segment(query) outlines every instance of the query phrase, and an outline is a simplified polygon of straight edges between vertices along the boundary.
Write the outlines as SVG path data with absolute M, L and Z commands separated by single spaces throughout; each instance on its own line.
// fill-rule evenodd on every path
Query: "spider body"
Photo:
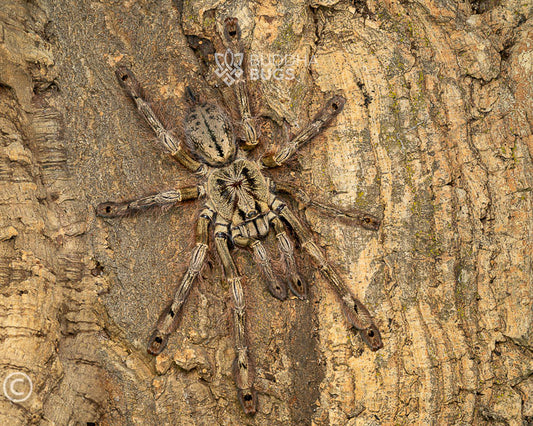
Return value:
M 287 192 L 308 207 L 314 207 L 333 215 L 348 217 L 370 231 L 378 229 L 380 222 L 375 216 L 356 211 L 344 212 L 333 207 L 316 202 L 289 184 L 275 184 L 263 175 L 262 168 L 280 166 L 302 146 L 318 134 L 342 111 L 345 101 L 341 95 L 333 96 L 317 114 L 311 123 L 284 145 L 277 153 L 264 157 L 260 163 L 249 160 L 239 148 L 232 125 L 226 113 L 213 103 L 199 103 L 189 90 L 192 105 L 184 124 L 188 152 L 163 125 L 144 98 L 140 86 L 132 72 L 123 66 L 115 71 L 119 81 L 170 155 L 191 172 L 195 172 L 201 179 L 198 185 L 178 188 L 130 201 L 100 203 L 96 209 L 97 215 L 104 217 L 120 217 L 155 206 L 173 205 L 189 200 L 205 198 L 204 205 L 197 222 L 195 247 L 192 251 L 188 269 L 182 278 L 172 301 L 162 313 L 148 342 L 148 352 L 155 355 L 163 351 L 171 334 L 178 327 L 181 312 L 191 288 L 203 265 L 208 248 L 210 230 L 233 297 L 233 313 L 235 332 L 235 357 L 233 373 L 240 401 L 245 412 L 251 415 L 257 411 L 257 396 L 254 387 L 254 367 L 248 348 L 246 312 L 240 274 L 230 252 L 235 246 L 250 250 L 262 273 L 262 278 L 271 294 L 279 300 L 286 300 L 289 290 L 300 299 L 307 298 L 307 286 L 300 278 L 296 266 L 293 245 L 286 230 L 291 230 L 300 243 L 303 250 L 308 254 L 335 292 L 350 325 L 359 332 L 364 342 L 374 351 L 383 347 L 379 331 L 366 307 L 356 298 L 340 277 L 328 263 L 307 229 L 278 196 L 277 192 Z M 239 80 L 235 87 L 245 138 L 240 144 L 244 150 L 254 149 L 258 142 L 251 118 L 244 80 Z M 261 241 L 270 233 L 274 231 L 280 257 L 284 266 L 284 279 L 277 277 L 271 265 L 271 260 Z M 235 18 L 228 18 L 224 33 L 230 47 L 239 48 L 240 31 Z
M 223 111 L 214 104 L 207 103 L 195 105 L 185 120 L 185 127 L 186 141 L 189 148 L 200 161 L 212 167 L 222 167 L 226 165 L 234 159 L 237 152 L 236 140 L 230 120 Z
M 207 183 L 208 203 L 217 214 L 216 224 L 222 227 L 227 226 L 227 230 L 221 231 L 233 240 L 243 238 L 257 239 L 267 235 L 269 227 L 268 213 L 272 212 L 268 204 L 269 191 L 266 180 L 261 173 L 257 164 L 243 159 L 239 159 L 220 170 L 216 170 L 209 178 Z

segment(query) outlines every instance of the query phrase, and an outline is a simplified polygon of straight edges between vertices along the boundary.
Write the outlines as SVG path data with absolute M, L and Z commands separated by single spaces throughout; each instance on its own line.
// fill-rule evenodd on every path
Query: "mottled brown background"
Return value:
M 533 25 L 531 0 L 415 0 L 226 2 L 3 0 L 0 15 L 0 382 L 12 371 L 22 371 L 32 378 L 35 390 L 29 400 L 15 405 L 0 394 L 0 425 L 87 425 L 214 425 L 533 424 L 532 242 L 533 138 Z M 94 217 L 94 205 L 110 199 L 125 199 L 195 181 L 163 154 L 113 76 L 116 63 L 130 66 L 177 134 L 183 118 L 183 88 L 189 84 L 204 96 L 232 106 L 231 91 L 223 87 L 189 47 L 185 34 L 216 40 L 217 27 L 226 16 L 238 16 L 248 52 L 315 56 L 310 68 L 300 61 L 293 80 L 255 82 L 252 86 L 253 110 L 263 131 L 261 153 L 282 141 L 288 127 L 304 126 L 331 93 L 344 93 L 347 107 L 329 129 L 302 150 L 290 168 L 271 175 L 297 181 L 321 201 L 372 212 L 384 218 L 380 232 L 369 232 L 309 210 L 303 213 L 328 257 L 355 293 L 368 305 L 383 333 L 385 348 L 373 354 L 349 330 L 329 288 L 303 255 L 297 260 L 311 286 L 309 302 L 279 302 L 268 295 L 247 252 L 237 254 L 238 265 L 248 278 L 245 288 L 260 404 L 257 416 L 246 419 L 238 403 L 230 370 L 233 352 L 229 297 L 216 256 L 211 256 L 186 306 L 181 327 L 157 361 L 146 354 L 145 345 L 156 318 L 171 295 L 188 261 L 197 204 L 108 222 Z

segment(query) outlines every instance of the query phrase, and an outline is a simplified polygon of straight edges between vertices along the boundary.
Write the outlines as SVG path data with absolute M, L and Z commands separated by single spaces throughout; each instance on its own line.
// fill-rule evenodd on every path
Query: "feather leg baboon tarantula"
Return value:
M 367 309 L 353 294 L 327 262 L 321 251 L 314 242 L 310 233 L 284 202 L 276 196 L 275 192 L 285 192 L 307 205 L 338 215 L 349 216 L 365 229 L 378 230 L 380 222 L 376 217 L 360 212 L 343 212 L 333 207 L 315 202 L 301 191 L 288 184 L 276 185 L 261 173 L 261 169 L 280 166 L 288 160 L 299 148 L 321 132 L 343 109 L 345 99 L 338 95 L 331 98 L 310 124 L 284 145 L 277 153 L 263 157 L 260 164 L 247 158 L 238 147 L 232 125 L 227 115 L 213 103 L 199 102 L 187 87 L 191 107 L 184 123 L 188 153 L 169 131 L 165 128 L 143 96 L 140 86 L 132 72 L 123 66 L 116 69 L 117 78 L 170 155 L 188 170 L 200 176 L 204 182 L 195 186 L 183 187 L 130 201 L 101 203 L 96 207 L 97 216 L 110 218 L 123 216 L 152 207 L 173 205 L 188 200 L 202 199 L 206 200 L 197 222 L 196 245 L 192 253 L 189 266 L 179 285 L 172 302 L 161 314 L 148 344 L 148 352 L 156 356 L 165 348 L 170 334 L 177 329 L 182 307 L 203 264 L 208 248 L 210 227 L 214 228 L 214 244 L 233 295 L 236 357 L 233 366 L 233 374 L 238 390 L 239 399 L 246 414 L 255 414 L 257 407 L 257 397 L 254 388 L 254 367 L 249 355 L 245 319 L 245 305 L 240 275 L 231 255 L 231 249 L 235 246 L 251 250 L 262 271 L 262 275 L 272 295 L 281 300 L 286 299 L 289 290 L 300 299 L 307 298 L 307 287 L 298 274 L 291 242 L 286 231 L 291 230 L 334 290 L 352 327 L 358 330 L 364 342 L 374 351 L 383 347 L 380 334 Z M 245 79 L 241 78 L 235 85 L 244 134 L 243 147 L 246 151 L 252 149 L 259 143 L 250 112 Z M 268 255 L 261 241 L 274 229 L 280 255 L 286 271 L 287 283 L 275 275 Z M 240 30 L 236 18 L 227 18 L 224 24 L 224 41 L 228 48 L 240 48 Z

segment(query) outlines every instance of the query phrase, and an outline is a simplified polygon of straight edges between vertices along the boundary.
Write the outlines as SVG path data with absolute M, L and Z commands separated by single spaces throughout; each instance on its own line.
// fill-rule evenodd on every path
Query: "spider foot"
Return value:
M 372 351 L 376 351 L 382 348 L 383 344 L 379 330 L 373 321 L 366 307 L 358 300 L 356 299 L 349 301 L 344 301 L 343 306 L 343 310 L 348 320 L 351 324 L 359 333 L 364 342 Z
M 365 229 L 378 231 L 381 223 L 380 219 L 375 216 L 367 214 L 363 214 L 359 215 L 357 211 L 353 214 L 347 213 L 346 214 L 349 218 L 358 220 L 360 226 Z
M 372 351 L 376 351 L 384 347 L 380 335 L 379 331 L 376 326 L 372 324 L 373 325 L 364 330 L 359 330 L 359 334 L 360 334 L 362 339 Z
M 301 300 L 307 300 L 307 284 L 300 278 L 298 274 L 293 273 L 290 275 L 289 286 L 291 292 Z
M 142 97 L 140 85 L 131 70 L 124 66 L 120 66 L 115 69 L 115 74 L 119 82 L 123 88 L 127 91 L 130 96 L 134 98 L 138 98 Z
M 148 350 L 147 348 L 148 353 L 155 356 L 161 353 L 165 348 L 167 344 L 168 340 L 168 335 L 165 335 L 158 330 L 155 330 L 149 340 L 148 345 Z
M 236 42 L 240 40 L 241 36 L 241 32 L 240 27 L 238 23 L 238 19 L 234 17 L 227 17 L 224 22 L 224 36 L 228 42 Z
M 267 281 L 269 292 L 276 298 L 282 301 L 287 299 L 287 289 L 286 284 L 275 278 L 272 278 Z
M 111 218 L 116 217 L 125 216 L 131 213 L 129 206 L 129 202 L 105 202 L 99 204 L 96 208 L 96 215 L 102 217 Z
M 238 389 L 238 397 L 244 412 L 248 415 L 254 415 L 257 410 L 257 393 L 253 387 L 248 389 Z
M 238 389 L 238 397 L 243 409 L 246 414 L 251 415 L 255 414 L 257 409 L 257 397 L 256 392 L 253 386 L 255 373 L 254 366 L 249 357 L 247 348 L 237 347 L 237 354 L 233 366 L 233 376 Z

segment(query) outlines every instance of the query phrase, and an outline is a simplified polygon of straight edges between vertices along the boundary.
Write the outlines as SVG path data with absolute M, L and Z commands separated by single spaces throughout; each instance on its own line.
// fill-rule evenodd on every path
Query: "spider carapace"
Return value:
M 215 104 L 198 101 L 190 89 L 187 90 L 191 108 L 185 120 L 186 150 L 163 125 L 143 96 L 140 86 L 132 72 L 123 66 L 116 69 L 117 78 L 170 155 L 191 172 L 196 173 L 202 181 L 196 186 L 184 187 L 129 201 L 100 203 L 97 207 L 97 215 L 104 217 L 119 217 L 152 207 L 171 205 L 194 199 L 205 198 L 205 206 L 198 219 L 196 233 L 196 245 L 193 250 L 188 268 L 179 285 L 171 304 L 163 311 L 148 344 L 148 352 L 156 356 L 165 348 L 170 334 L 178 327 L 181 310 L 193 283 L 201 269 L 208 249 L 210 228 L 214 235 L 214 244 L 232 292 L 236 355 L 232 370 L 244 412 L 253 415 L 257 409 L 257 396 L 254 387 L 254 366 L 249 353 L 244 299 L 240 275 L 231 255 L 231 249 L 235 246 L 250 250 L 261 269 L 263 279 L 272 295 L 281 300 L 286 299 L 289 291 L 302 300 L 307 297 L 307 286 L 297 273 L 292 243 L 286 230 L 290 229 L 334 290 L 351 326 L 358 330 L 365 343 L 373 350 L 379 350 L 382 346 L 380 333 L 367 309 L 354 295 L 328 263 L 307 229 L 276 193 L 283 192 L 310 206 L 338 215 L 348 216 L 366 229 L 375 230 L 379 228 L 380 220 L 372 215 L 357 211 L 343 212 L 333 207 L 313 201 L 300 190 L 289 184 L 275 184 L 262 174 L 261 169 L 281 166 L 304 144 L 321 132 L 343 110 L 345 99 L 339 95 L 333 96 L 308 126 L 281 147 L 277 153 L 263 157 L 260 163 L 247 159 L 244 151 L 253 149 L 258 143 L 249 106 L 245 79 L 241 78 L 234 84 L 244 137 L 239 147 L 231 121 L 226 113 Z M 269 256 L 261 240 L 272 230 L 275 234 L 279 253 L 285 268 L 285 279 L 281 279 L 274 273 Z M 240 30 L 236 18 L 227 18 L 224 24 L 224 39 L 229 48 L 240 49 Z

